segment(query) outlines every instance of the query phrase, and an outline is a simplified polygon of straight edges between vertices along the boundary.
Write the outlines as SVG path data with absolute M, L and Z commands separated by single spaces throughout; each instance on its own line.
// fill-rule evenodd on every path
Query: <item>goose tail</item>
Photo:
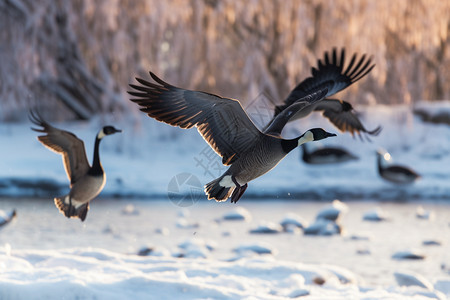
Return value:
M 78 218 L 82 221 L 84 221 L 86 217 L 87 213 L 89 209 L 89 202 L 78 205 L 71 200 L 69 195 L 64 195 L 66 196 L 58 197 L 54 198 L 54 202 L 56 206 L 62 214 L 63 214 L 68 218 Z
M 205 185 L 205 192 L 208 196 L 208 200 L 214 199 L 218 202 L 225 201 L 229 198 L 235 188 L 233 186 L 227 187 L 229 186 L 223 186 L 220 184 L 224 176 L 222 176 L 210 182 Z

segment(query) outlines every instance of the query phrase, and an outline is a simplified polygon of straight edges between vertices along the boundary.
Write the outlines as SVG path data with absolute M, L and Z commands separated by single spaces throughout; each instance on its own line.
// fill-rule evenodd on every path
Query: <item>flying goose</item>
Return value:
M 32 128 L 32 130 L 47 134 L 38 136 L 38 140 L 47 148 L 57 153 L 62 155 L 64 167 L 70 183 L 70 192 L 65 196 L 54 198 L 55 206 L 68 218 L 79 218 L 84 222 L 89 208 L 89 202 L 99 194 L 105 185 L 106 177 L 100 162 L 99 151 L 99 146 L 100 142 L 106 135 L 110 135 L 122 131 L 111 126 L 104 126 L 98 133 L 95 140 L 94 153 L 92 166 L 89 165 L 87 158 L 83 141 L 70 132 L 58 129 L 52 126 L 42 119 L 40 115 L 30 110 L 30 120 L 36 125 L 43 128 Z
M 393 183 L 400 184 L 408 184 L 412 183 L 421 177 L 421 176 L 411 169 L 407 167 L 398 165 L 389 165 L 385 164 L 391 160 L 391 155 L 387 152 L 383 150 L 377 150 L 377 160 L 378 172 L 380 176 L 384 179 Z
M 302 110 L 298 111 L 295 116 L 290 119 L 290 121 L 308 116 L 312 111 L 322 111 L 323 116 L 329 119 L 337 128 L 343 132 L 349 131 L 353 135 L 358 135 L 362 140 L 364 136 L 368 139 L 367 135 L 378 135 L 381 130 L 380 126 L 372 130 L 367 130 L 359 119 L 351 104 L 342 100 L 328 98 L 351 85 L 366 75 L 373 69 L 375 65 L 371 63 L 371 58 L 366 59 L 365 53 L 358 61 L 356 52 L 351 58 L 350 62 L 344 71 L 345 59 L 345 49 L 342 49 L 339 56 L 336 48 L 333 48 L 331 57 L 326 51 L 322 62 L 319 58 L 317 69 L 313 67 L 311 71 L 312 75 L 301 82 L 293 89 L 283 103 L 275 108 L 275 116 L 297 100 L 309 94 L 317 88 L 326 83 L 329 87 L 328 92 L 324 100 L 315 103 Z
M 339 163 L 358 159 L 358 157 L 342 148 L 332 147 L 326 147 L 318 149 L 311 151 L 308 149 L 307 144 L 303 144 L 302 147 L 303 152 L 302 159 L 305 163 L 310 164 L 328 164 Z
M 327 94 L 327 86 L 319 88 L 295 102 L 278 115 L 266 129 L 263 133 L 251 121 L 238 100 L 227 98 L 204 92 L 187 90 L 173 86 L 165 82 L 150 71 L 150 75 L 156 83 L 152 83 L 140 78 L 135 78 L 141 85 L 129 84 L 135 91 L 127 92 L 135 98 L 129 99 L 141 106 L 140 110 L 159 121 L 186 129 L 191 128 L 195 126 L 205 140 L 222 159 L 222 163 L 230 167 L 223 175 L 205 185 L 205 191 L 209 198 L 218 201 L 226 201 L 231 195 L 231 202 L 236 203 L 244 193 L 250 181 L 266 173 L 276 166 L 291 150 L 308 141 L 319 140 L 336 135 L 319 128 L 310 129 L 295 139 L 282 139 L 281 133 L 289 118 L 298 111 L 322 99 Z

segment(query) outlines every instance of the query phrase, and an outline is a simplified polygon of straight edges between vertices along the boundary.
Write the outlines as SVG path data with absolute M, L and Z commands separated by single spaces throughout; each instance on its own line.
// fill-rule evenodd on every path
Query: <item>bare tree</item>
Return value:
M 127 99 L 127 87 L 136 75 L 143 76 L 150 69 L 168 81 L 188 88 L 204 90 L 249 101 L 262 92 L 280 102 L 298 82 L 310 74 L 310 68 L 323 53 L 333 47 L 346 47 L 349 52 L 362 52 L 373 56 L 377 66 L 366 78 L 346 91 L 345 97 L 354 104 L 363 103 L 367 95 L 381 103 L 410 103 L 422 99 L 436 100 L 449 99 L 450 61 L 450 2 L 437 0 L 370 1 L 366 0 L 337 1 L 329 0 L 284 1 L 180 0 L 165 1 L 147 0 L 125 0 L 119 1 L 97 0 L 0 0 L 0 60 L 2 64 L 0 71 L 0 120 L 24 119 L 24 112 L 31 106 L 39 106 L 44 110 L 65 118 L 87 119 L 96 114 L 135 111 Z

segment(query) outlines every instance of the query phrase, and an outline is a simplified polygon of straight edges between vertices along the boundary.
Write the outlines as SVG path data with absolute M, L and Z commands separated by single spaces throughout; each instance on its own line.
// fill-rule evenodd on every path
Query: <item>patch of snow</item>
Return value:
M 258 242 L 260 243 L 251 244 L 247 244 L 239 246 L 233 249 L 233 251 L 238 253 L 249 252 L 253 252 L 259 254 L 270 254 L 275 255 L 278 251 L 270 245 L 264 243 Z
M 292 213 L 291 212 L 287 214 L 286 215 L 280 222 L 280 224 L 284 229 L 286 232 L 287 227 L 294 227 L 302 229 L 306 227 L 307 226 L 307 222 L 300 216 L 298 214 Z
M 415 294 L 419 296 L 420 291 L 398 288 L 383 289 L 379 288 L 364 289 L 359 287 L 344 270 L 330 270 L 329 266 L 311 265 L 280 261 L 262 257 L 242 259 L 230 262 L 204 259 L 143 256 L 121 254 L 93 248 L 87 251 L 82 249 L 42 250 L 16 250 L 9 256 L 0 251 L 0 263 L 5 271 L 0 273 L 0 299 L 7 299 L 143 299 L 277 299 L 302 297 L 308 295 L 315 299 L 345 298 L 362 299 L 402 299 L 407 295 Z M 325 283 L 318 285 L 313 283 L 322 277 Z M 348 280 L 342 284 L 343 273 Z M 37 261 L 33 257 L 40 257 Z
M 437 240 L 425 240 L 421 243 L 425 246 L 442 246 L 443 243 L 441 241 Z
M 434 289 L 432 284 L 425 278 L 421 275 L 416 273 L 408 272 L 409 273 L 403 272 L 396 272 L 395 271 L 394 276 L 399 286 L 418 286 L 426 289 L 431 291 Z
M 261 222 L 257 227 L 250 230 L 249 232 L 252 234 L 275 234 L 280 233 L 284 230 L 283 229 L 280 225 L 273 222 Z
M 432 220 L 435 218 L 435 214 L 433 211 L 427 210 L 424 209 L 421 205 L 417 207 L 416 212 L 416 217 L 420 219 L 428 220 Z
M 223 220 L 233 220 L 245 221 L 249 222 L 251 219 L 251 215 L 249 211 L 243 207 L 240 206 L 230 211 L 225 213 L 222 218 L 223 218 Z
M 139 211 L 134 205 L 130 204 L 127 204 L 122 210 L 122 214 L 125 215 L 134 216 L 139 215 Z
M 336 199 L 331 204 L 324 208 L 317 214 L 316 219 L 322 219 L 329 220 L 335 222 L 337 221 L 342 214 L 348 211 L 348 206 L 344 203 Z
M 338 224 L 332 221 L 324 219 L 317 219 L 316 221 L 304 229 L 304 234 L 307 235 L 321 235 L 328 236 L 337 234 L 341 234 L 342 230 L 341 226 Z
M 421 252 L 416 250 L 406 250 L 404 251 L 399 251 L 393 254 L 392 257 L 393 259 L 402 260 L 421 260 L 425 259 L 425 255 Z
M 366 212 L 363 217 L 363 220 L 368 221 L 374 221 L 376 222 L 389 220 L 389 218 L 387 214 L 380 208 L 378 207 L 373 210 Z

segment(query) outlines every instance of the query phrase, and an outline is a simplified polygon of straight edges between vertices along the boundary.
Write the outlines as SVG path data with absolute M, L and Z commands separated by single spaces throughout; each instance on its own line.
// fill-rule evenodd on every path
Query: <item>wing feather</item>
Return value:
M 284 101 L 283 105 L 277 107 L 276 113 L 281 111 L 299 99 L 309 95 L 320 87 L 328 89 L 327 98 L 346 88 L 366 75 L 373 69 L 372 58 L 367 58 L 364 53 L 358 61 L 356 53 L 352 55 L 350 62 L 344 71 L 345 59 L 345 49 L 342 48 L 339 55 L 337 48 L 333 48 L 331 58 L 329 53 L 325 52 L 323 60 L 318 59 L 317 68 L 312 68 L 312 77 L 307 78 L 301 82 L 295 87 Z
M 83 141 L 79 139 L 73 134 L 67 131 L 61 130 L 52 126 L 41 118 L 41 117 L 37 112 L 30 111 L 30 120 L 36 125 L 43 128 L 32 128 L 32 130 L 47 134 L 45 135 L 38 136 L 38 140 L 47 148 L 57 153 L 62 155 L 64 167 L 71 184 L 75 183 L 79 178 L 86 174 L 90 167 L 87 159 Z
M 185 129 L 196 127 L 198 131 L 215 152 L 222 157 L 222 161 L 226 166 L 233 162 L 263 135 L 248 117 L 238 100 L 221 97 L 213 94 L 197 91 L 188 90 L 176 87 L 165 82 L 150 71 L 150 75 L 156 83 L 139 78 L 135 78 L 140 85 L 130 84 L 133 91 L 127 92 L 135 98 L 129 99 L 138 104 L 141 110 L 156 120 Z

